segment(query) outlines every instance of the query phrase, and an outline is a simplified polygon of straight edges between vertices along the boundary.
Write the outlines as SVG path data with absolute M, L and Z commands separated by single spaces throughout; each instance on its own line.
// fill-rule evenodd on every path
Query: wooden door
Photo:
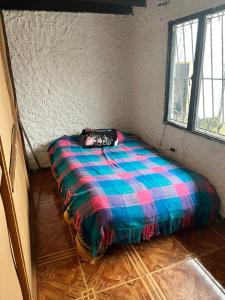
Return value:
M 6 64 L 6 50 L 4 42 L 4 35 L 2 23 L 2 19 L 1 18 L 0 27 L 0 133 L 4 150 L 7 169 L 10 170 L 11 143 L 11 138 L 13 130 L 14 123 L 16 122 L 16 119 L 13 106 L 14 100 L 10 97 L 9 88 L 9 83 L 6 82 L 10 79 L 7 77 L 8 72 L 8 68 Z
M 0 257 L 0 300 L 9 299 L 23 300 L 22 292 L 16 270 L 15 261 L 12 246 L 10 240 L 4 209 L 2 199 L 0 194 L 0 236 L 1 238 Z M 1 168 L 0 170 L 0 187 L 1 185 Z
M 5 212 L 6 220 L 12 244 L 19 281 L 21 289 L 23 295 L 23 299 L 28 300 L 32 299 L 32 273 L 31 254 L 30 237 L 29 214 L 29 184 L 24 156 L 24 151 L 22 141 L 21 133 L 19 129 L 18 122 L 17 108 L 10 66 L 10 62 L 8 58 L 7 45 L 2 14 L 0 17 L 0 166 L 2 169 L 2 175 L 1 196 Z M 15 298 L 6 298 L 9 299 L 17 299 Z

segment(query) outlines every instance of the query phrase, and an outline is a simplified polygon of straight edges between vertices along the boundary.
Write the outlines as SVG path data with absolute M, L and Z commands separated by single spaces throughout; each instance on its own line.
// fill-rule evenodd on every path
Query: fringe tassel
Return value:
M 68 190 L 66 194 L 66 199 L 64 201 L 64 205 L 66 205 L 70 202 L 71 196 L 71 192 Z
M 156 235 L 157 233 L 158 235 L 157 226 L 156 224 L 152 224 L 150 225 L 146 225 L 143 230 L 142 233 L 142 239 L 145 240 L 150 240 L 152 236 Z
M 161 234 L 167 235 L 175 232 L 182 228 L 190 227 L 194 224 L 194 220 L 193 216 L 189 216 L 184 218 L 176 218 L 166 223 L 160 224 L 162 225 L 156 224 L 149 224 L 139 228 L 127 229 L 122 230 L 115 232 L 109 229 L 102 229 L 101 234 L 102 237 L 99 243 L 100 244 L 96 243 L 96 245 L 92 245 L 92 254 L 101 253 L 107 249 L 107 247 L 114 243 L 122 244 L 125 243 L 125 244 L 138 243 L 142 240 L 150 240 L 153 236 L 157 236 Z
M 74 219 L 74 226 L 76 231 L 79 232 L 81 227 L 81 219 L 79 214 L 77 212 L 76 215 Z

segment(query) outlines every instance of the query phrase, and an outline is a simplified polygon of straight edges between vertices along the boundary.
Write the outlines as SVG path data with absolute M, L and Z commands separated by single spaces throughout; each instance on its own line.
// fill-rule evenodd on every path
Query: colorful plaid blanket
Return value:
M 148 240 L 154 235 L 173 233 L 179 229 L 195 225 L 206 225 L 212 222 L 218 212 L 219 202 L 215 189 L 205 178 L 194 172 L 186 169 L 170 159 L 164 157 L 134 135 L 126 135 L 125 141 L 116 147 L 109 147 L 93 149 L 84 149 L 76 142 L 77 136 L 64 136 L 51 143 L 48 150 L 53 174 L 57 181 L 64 204 L 65 212 L 64 217 L 72 222 L 86 244 L 91 247 L 92 254 L 96 255 L 112 243 L 138 243 L 141 239 Z

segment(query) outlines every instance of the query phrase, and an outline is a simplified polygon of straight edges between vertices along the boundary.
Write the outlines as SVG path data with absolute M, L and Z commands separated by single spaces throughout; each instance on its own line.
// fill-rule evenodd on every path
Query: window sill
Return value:
M 207 134 L 198 130 L 193 130 L 191 131 L 189 130 L 185 127 L 169 121 L 163 121 L 163 124 L 167 125 L 171 125 L 171 126 L 176 128 L 181 129 L 189 133 L 201 136 L 209 140 L 210 140 L 221 143 L 221 144 L 225 144 L 225 139 L 220 139 L 219 137 L 215 137 Z

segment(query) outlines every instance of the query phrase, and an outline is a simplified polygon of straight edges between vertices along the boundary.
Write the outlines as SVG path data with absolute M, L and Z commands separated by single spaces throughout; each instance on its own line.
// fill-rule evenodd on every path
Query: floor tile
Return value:
M 144 278 L 144 279 L 138 279 L 134 281 L 118 286 L 112 289 L 107 290 L 100 293 L 96 293 L 95 295 L 97 300 L 150 300 L 159 300 L 159 298 L 155 292 L 153 288 L 148 281 Z M 145 283 L 143 283 L 143 280 L 144 280 Z
M 109 248 L 104 257 L 98 260 L 93 264 L 85 262 L 81 262 L 85 280 L 83 279 L 80 267 L 76 258 L 68 227 L 63 220 L 62 203 L 60 199 L 55 181 L 49 170 L 44 172 L 32 174 L 31 181 L 34 205 L 34 214 L 37 266 L 38 300 L 66 300 L 77 299 L 88 300 L 93 299 L 126 300 L 153 299 L 159 300 L 158 293 L 162 296 L 160 300 L 171 299 L 175 300 L 180 299 L 203 300 L 224 299 L 224 295 L 220 295 L 216 291 L 216 286 L 203 271 L 204 267 L 224 286 L 224 274 L 225 241 L 211 229 L 207 228 L 186 230 L 169 237 L 156 238 L 149 242 L 143 242 L 138 245 L 128 247 L 129 251 L 120 246 L 114 246 Z M 225 227 L 216 223 L 212 228 L 225 237 Z M 200 255 L 198 263 L 192 259 L 180 262 L 191 254 Z M 140 276 L 149 272 L 154 272 L 150 275 L 143 276 L 140 280 Z M 144 270 L 141 275 L 137 266 Z M 87 295 L 87 288 L 91 290 Z
M 35 207 L 34 212 L 35 210 L 34 225 L 37 226 L 47 226 L 52 224 L 57 223 L 63 224 L 63 209 L 61 203 L 57 201 L 53 202 L 51 202 L 41 206 Z
M 30 178 L 31 178 L 30 182 L 32 186 L 33 190 L 34 190 L 42 186 L 52 185 L 54 182 L 54 178 L 52 174 L 51 173 L 50 169 L 48 169 L 38 172 L 32 172 Z
M 225 221 L 222 221 L 215 223 L 211 226 L 213 229 L 214 230 L 219 234 L 225 239 Z
M 40 197 L 40 192 L 36 187 L 35 191 L 33 188 L 32 193 L 32 204 L 34 208 L 39 201 Z
M 56 223 L 44 226 L 40 226 L 36 228 L 35 229 L 35 241 L 36 255 L 37 257 L 45 255 L 48 255 L 55 252 L 64 250 L 73 247 L 69 231 L 68 230 L 68 226 L 63 224 L 57 223 Z
M 56 181 L 49 170 L 47 170 L 37 173 L 33 173 L 31 176 L 31 183 L 33 203 L 34 207 L 53 200 L 58 197 L 58 193 Z
M 86 289 L 86 288 L 82 279 L 82 276 L 78 262 L 76 258 L 77 257 L 73 257 L 68 259 L 56 262 L 53 262 L 49 264 L 37 267 L 37 276 L 38 298 L 40 300 L 49 299 L 58 299 L 62 300 L 67 299 L 71 299 L 71 294 L 73 298 L 77 298 L 81 297 L 81 292 Z
M 188 229 L 181 231 L 175 235 L 179 242 L 183 243 L 182 244 L 186 249 L 188 251 L 194 255 L 201 255 L 208 252 L 215 250 L 225 245 L 225 241 L 220 237 L 212 230 L 211 229 L 206 227 L 207 228 L 194 228 Z
M 134 267 L 131 262 L 126 253 L 126 250 L 120 246 L 111 246 L 102 258 L 96 261 L 94 265 L 88 262 L 81 262 L 82 268 L 86 278 L 88 286 L 94 288 L 96 292 L 96 290 L 101 290 L 121 283 L 138 277 L 139 276 L 136 272 Z
M 225 291 L 225 249 L 221 249 L 214 252 L 201 257 L 200 259 L 199 259 L 201 263 L 211 274 L 223 287 Z
M 53 201 L 54 203 L 56 200 L 61 203 L 62 206 L 63 204 L 63 203 L 59 196 L 59 195 L 56 183 L 54 182 L 53 181 L 53 185 L 47 186 L 42 186 L 40 189 L 40 198 L 38 203 L 36 204 L 38 205 L 40 205 L 51 202 Z
M 136 251 L 145 265 L 149 273 L 150 272 L 155 271 L 162 268 L 167 266 L 178 262 L 184 259 L 188 256 L 188 253 L 181 244 L 182 243 L 178 242 L 174 236 L 168 237 L 155 238 L 150 241 L 142 242 L 140 244 L 133 246 Z
M 218 287 L 206 274 L 194 259 L 191 259 L 187 261 L 168 269 L 165 269 L 155 273 L 152 275 L 155 281 L 158 286 L 158 291 L 159 289 L 166 299 L 171 300 L 198 300 L 202 299 L 207 300 L 220 300 L 224 299 L 224 295 Z

